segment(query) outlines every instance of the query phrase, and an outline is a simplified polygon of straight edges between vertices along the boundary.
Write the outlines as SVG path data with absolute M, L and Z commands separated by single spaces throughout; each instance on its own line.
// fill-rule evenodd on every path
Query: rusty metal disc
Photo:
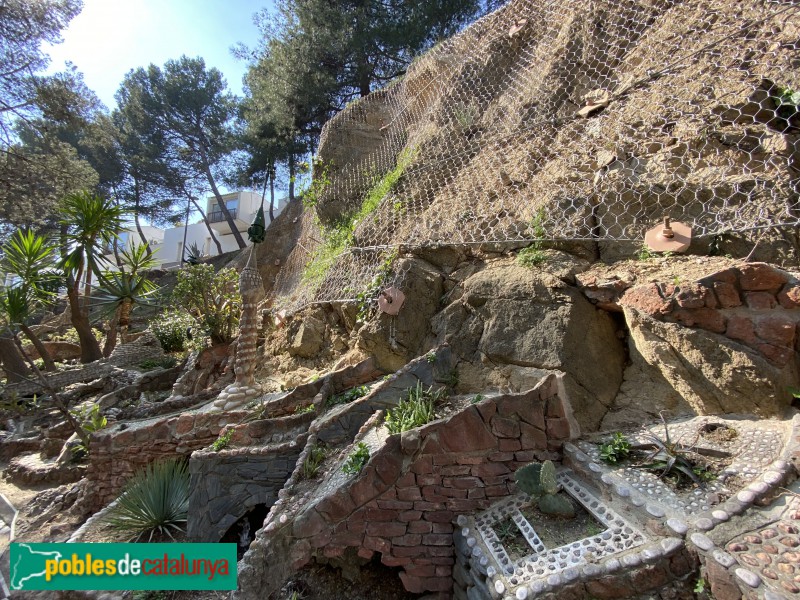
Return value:
M 394 287 L 389 287 L 381 293 L 378 299 L 378 305 L 380 310 L 385 313 L 391 315 L 397 315 L 402 307 L 405 299 L 404 293 L 400 290 Z
M 676 252 L 681 253 L 686 251 L 690 247 L 692 235 L 691 227 L 682 222 L 668 222 L 661 224 L 647 231 L 645 235 L 645 245 L 651 250 L 657 252 Z M 669 237 L 671 229 L 671 237 Z

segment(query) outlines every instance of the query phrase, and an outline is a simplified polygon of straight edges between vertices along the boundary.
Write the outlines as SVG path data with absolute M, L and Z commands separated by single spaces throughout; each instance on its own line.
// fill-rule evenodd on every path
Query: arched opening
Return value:
M 269 511 L 267 504 L 262 503 L 254 506 L 249 510 L 237 521 L 231 526 L 221 538 L 220 542 L 237 544 L 237 560 L 240 560 L 249 547 L 255 537 L 255 532 L 262 527 L 265 519 Z

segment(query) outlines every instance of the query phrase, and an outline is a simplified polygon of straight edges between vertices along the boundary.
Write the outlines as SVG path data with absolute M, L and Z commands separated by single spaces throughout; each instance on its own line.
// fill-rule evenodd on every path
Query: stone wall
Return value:
M 209 451 L 195 451 L 190 460 L 190 497 L 188 531 L 188 539 L 193 542 L 217 542 L 233 524 L 255 505 L 265 504 L 270 508 L 278 498 L 278 494 L 295 468 L 298 457 L 306 441 L 307 435 L 303 434 L 290 441 L 282 444 L 257 448 L 239 448 L 217 452 Z
M 241 421 L 246 413 L 236 411 L 222 415 L 218 413 L 189 413 L 141 422 L 126 423 L 110 427 L 93 435 L 91 451 L 86 477 L 89 482 L 87 486 L 87 508 L 97 510 L 118 496 L 126 482 L 134 472 L 157 460 L 180 456 L 188 456 L 194 451 L 205 447 L 212 443 L 227 424 Z
M 621 299 L 621 306 L 632 308 L 657 320 L 701 329 L 722 335 L 755 351 L 776 366 L 783 367 L 795 360 L 800 347 L 800 283 L 789 274 L 763 263 L 751 263 L 724 270 L 687 284 L 653 283 L 631 289 Z
M 378 555 L 384 565 L 404 568 L 400 576 L 406 589 L 414 593 L 451 590 L 455 552 L 453 544 L 454 520 L 457 514 L 468 514 L 487 508 L 493 501 L 514 491 L 513 472 L 521 465 L 555 455 L 563 443 L 578 432 L 566 401 L 561 378 L 551 374 L 527 393 L 489 397 L 446 418 L 405 433 L 389 436 L 360 474 L 330 494 L 310 503 L 292 522 L 286 519 L 291 502 L 282 499 L 275 505 L 240 569 L 241 598 L 259 597 L 281 583 L 282 570 L 302 568 L 315 555 L 331 560 L 344 557 L 349 548 L 366 560 Z M 375 422 L 374 417 L 364 428 Z

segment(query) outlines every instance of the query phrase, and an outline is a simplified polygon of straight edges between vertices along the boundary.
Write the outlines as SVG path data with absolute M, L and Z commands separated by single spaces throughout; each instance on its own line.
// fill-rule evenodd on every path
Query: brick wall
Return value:
M 559 377 L 551 374 L 533 390 L 522 394 L 495 397 L 467 407 L 449 418 L 406 433 L 391 436 L 359 475 L 339 490 L 308 508 L 295 519 L 291 535 L 297 540 L 292 550 L 293 568 L 297 568 L 317 554 L 330 558 L 343 556 L 347 548 L 356 548 L 361 558 L 370 559 L 378 552 L 384 565 L 403 568 L 400 576 L 406 589 L 414 593 L 451 590 L 455 553 L 453 543 L 454 522 L 457 515 L 485 509 L 497 499 L 515 491 L 513 473 L 518 467 L 550 455 L 576 432 L 566 406 Z

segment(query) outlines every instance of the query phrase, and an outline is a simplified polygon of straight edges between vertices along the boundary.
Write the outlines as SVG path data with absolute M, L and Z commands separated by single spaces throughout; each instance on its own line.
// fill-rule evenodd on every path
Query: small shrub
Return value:
M 298 406 L 295 411 L 295 414 L 305 414 L 309 413 L 314 412 L 315 408 L 313 403 L 306 406 Z
M 222 434 L 211 444 L 210 449 L 215 452 L 218 452 L 226 448 L 229 444 L 234 432 L 234 428 L 229 428 Z
M 482 400 L 483 402 L 484 396 L 481 394 L 477 394 L 471 399 L 471 403 L 474 404 L 480 403 Z
M 342 467 L 343 472 L 349 475 L 359 474 L 369 460 L 370 456 L 369 449 L 364 442 L 359 442 L 354 452 L 350 454 L 347 460 Z
M 608 442 L 600 445 L 600 456 L 602 460 L 608 463 L 615 464 L 629 457 L 631 449 L 631 445 L 628 439 L 622 433 L 618 432 L 613 434 L 612 439 Z
M 302 466 L 302 474 L 305 479 L 313 479 L 317 474 L 321 465 L 326 457 L 326 451 L 324 447 L 320 445 L 314 445 L 311 448 Z
M 325 403 L 326 407 L 349 403 L 366 395 L 369 391 L 369 386 L 362 385 L 333 396 L 327 399 Z
M 538 266 L 548 258 L 544 251 L 534 245 L 532 245 L 520 251 L 517 256 L 517 261 L 521 266 L 531 267 Z
M 437 355 L 434 351 L 430 351 L 426 356 L 426 360 L 429 364 L 433 364 L 435 363 L 437 359 Z
M 85 431 L 90 434 L 100 430 L 107 426 L 107 418 L 101 414 L 99 404 L 94 404 L 91 409 L 82 408 L 70 411 L 74 417 Z M 77 443 L 72 447 L 72 459 L 78 461 L 88 456 L 90 449 L 85 446 L 79 438 Z
M 177 272 L 177 282 L 172 294 L 173 306 L 185 308 L 211 339 L 213 345 L 231 342 L 237 333 L 239 315 L 241 308 L 241 299 L 238 289 L 238 273 L 233 268 L 224 268 L 216 273 L 212 264 L 198 264 L 185 267 Z
M 656 253 L 650 250 L 647 246 L 643 246 L 638 252 L 636 256 L 637 260 L 642 261 L 647 261 L 652 259 L 656 257 Z
M 173 537 L 171 532 L 183 530 L 182 526 L 187 520 L 189 497 L 189 476 L 187 462 L 177 459 L 172 459 L 162 462 L 152 463 L 142 470 L 135 473 L 118 499 L 118 503 L 107 515 L 105 519 L 112 528 L 132 534 L 132 539 L 139 539 L 149 533 L 149 542 L 156 533 Z
M 441 390 L 433 393 L 432 388 L 423 389 L 420 381 L 415 388 L 409 389 L 407 399 L 401 400 L 395 408 L 387 410 L 385 424 L 391 434 L 400 433 L 426 424 L 435 418 L 434 406 L 436 401 L 440 399 L 447 391 Z
M 186 347 L 188 330 L 196 324 L 195 320 L 186 311 L 178 309 L 168 309 L 161 314 L 153 319 L 150 323 L 149 328 L 159 342 L 165 352 L 174 352 L 183 351 Z

